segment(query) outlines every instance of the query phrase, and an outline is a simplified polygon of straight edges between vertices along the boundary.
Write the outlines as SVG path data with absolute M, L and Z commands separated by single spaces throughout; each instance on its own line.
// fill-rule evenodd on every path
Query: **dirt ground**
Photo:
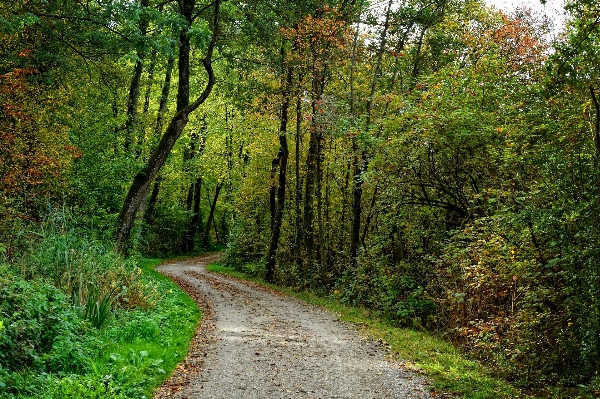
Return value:
M 155 399 L 171 398 L 188 399 L 204 398 L 225 399 L 309 398 L 320 399 L 430 398 L 426 382 L 419 376 L 406 371 L 387 357 L 384 349 L 377 343 L 360 336 L 351 325 L 339 322 L 334 314 L 255 284 L 207 272 L 205 266 L 219 257 L 216 253 L 189 260 L 174 262 L 160 266 L 158 270 L 169 276 L 197 301 L 203 312 L 203 320 L 192 343 L 187 359 L 179 365 L 174 374 L 156 393 Z

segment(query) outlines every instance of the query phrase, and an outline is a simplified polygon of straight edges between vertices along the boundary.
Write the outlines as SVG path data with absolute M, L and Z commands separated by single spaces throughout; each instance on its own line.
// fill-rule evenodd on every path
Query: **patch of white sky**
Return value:
M 502 10 L 509 15 L 519 8 L 528 8 L 532 10 L 534 14 L 541 16 L 546 16 L 553 26 L 553 34 L 550 36 L 554 36 L 562 29 L 566 16 L 564 8 L 565 0 L 546 0 L 544 3 L 543 0 L 483 0 L 487 5 L 498 10 Z M 371 2 L 371 9 L 377 9 L 380 16 L 383 16 L 390 0 L 375 0 Z M 398 8 L 398 2 L 392 0 L 392 9 Z
M 534 14 L 547 17 L 551 21 L 553 26 L 551 36 L 556 36 L 562 29 L 566 17 L 564 8 L 565 0 L 548 0 L 544 3 L 540 0 L 531 0 L 527 1 L 523 0 L 484 0 L 488 5 L 509 14 L 513 12 L 518 8 L 528 8 L 532 10 Z
M 550 22 L 549 31 L 546 37 L 549 42 L 551 42 L 558 38 L 563 29 L 567 17 L 564 7 L 566 0 L 546 0 L 544 3 L 543 0 L 484 0 L 482 1 L 490 7 L 500 10 L 509 15 L 519 9 L 530 9 L 535 16 L 546 18 Z M 391 0 L 374 0 L 370 2 L 370 10 L 378 10 L 374 13 L 380 17 L 378 17 L 382 22 L 387 8 L 391 3 L 392 10 L 396 10 L 403 1 Z M 366 25 L 360 24 L 362 28 L 368 30 Z

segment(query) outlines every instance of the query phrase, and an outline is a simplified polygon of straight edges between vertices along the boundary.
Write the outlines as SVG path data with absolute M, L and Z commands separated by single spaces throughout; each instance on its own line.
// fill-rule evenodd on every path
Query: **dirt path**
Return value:
M 157 393 L 154 399 L 163 398 L 265 399 L 276 398 L 364 399 L 377 398 L 430 398 L 427 387 L 421 378 L 405 371 L 398 365 L 388 360 L 379 344 L 363 338 L 349 325 L 336 321 L 335 315 L 299 301 L 253 284 L 206 272 L 205 265 L 215 260 L 217 255 L 207 256 L 160 266 L 159 270 L 179 283 L 183 289 L 196 299 L 203 310 L 203 322 L 197 333 L 186 361 L 180 365 L 171 379 Z

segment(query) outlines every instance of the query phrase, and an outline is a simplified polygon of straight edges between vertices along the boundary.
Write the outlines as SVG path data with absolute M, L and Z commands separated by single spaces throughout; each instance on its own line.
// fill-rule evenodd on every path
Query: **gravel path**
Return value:
M 186 361 L 180 365 L 173 376 L 157 393 L 155 398 L 269 399 L 274 398 L 356 399 L 385 398 L 431 398 L 422 377 L 404 371 L 401 366 L 389 360 L 379 344 L 361 337 L 350 325 L 338 322 L 335 315 L 316 307 L 251 283 L 207 272 L 204 266 L 215 260 L 217 255 L 209 255 L 198 258 L 160 266 L 159 270 L 179 283 L 183 289 L 196 299 L 203 311 L 203 320 Z

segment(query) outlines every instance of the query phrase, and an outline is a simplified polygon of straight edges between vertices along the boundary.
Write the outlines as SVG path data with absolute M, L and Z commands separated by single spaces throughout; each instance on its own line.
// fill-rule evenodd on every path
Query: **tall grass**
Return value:
M 84 318 L 92 322 L 94 326 L 100 327 L 110 315 L 110 310 L 115 307 L 129 308 L 149 306 L 153 299 L 146 294 L 138 281 L 141 271 L 134 258 L 125 259 L 118 255 L 111 244 L 104 242 L 97 237 L 99 233 L 90 228 L 78 226 L 68 209 L 63 207 L 57 208 L 49 207 L 48 212 L 40 225 L 31 225 L 17 235 L 27 238 L 28 247 L 24 254 L 13 266 L 25 280 L 39 279 L 52 284 L 67 294 L 71 299 L 73 304 Z

